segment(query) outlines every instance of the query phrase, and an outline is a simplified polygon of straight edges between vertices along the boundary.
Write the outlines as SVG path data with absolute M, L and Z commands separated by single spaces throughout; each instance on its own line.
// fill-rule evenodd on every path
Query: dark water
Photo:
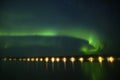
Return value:
M 66 68 L 65 70 L 63 62 L 55 63 L 54 62 L 54 67 L 53 69 L 52 63 L 48 63 L 48 68 L 46 68 L 46 63 L 44 62 L 26 62 L 10 61 L 1 61 L 0 64 L 0 80 L 120 80 L 120 62 L 109 63 L 107 62 L 103 62 L 103 64 L 101 64 L 97 62 L 89 63 L 91 62 L 82 62 L 84 63 L 76 62 L 75 61 L 74 66 L 69 62 L 66 63 Z

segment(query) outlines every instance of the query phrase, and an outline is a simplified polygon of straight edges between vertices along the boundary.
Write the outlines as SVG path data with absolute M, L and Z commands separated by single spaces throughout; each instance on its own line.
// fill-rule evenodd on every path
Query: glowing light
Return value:
M 27 58 L 28 63 L 30 60 L 30 58 Z
M 26 61 L 26 58 L 23 58 L 23 61 Z
M 51 62 L 54 62 L 55 60 L 55 58 L 53 56 L 51 59 Z
M 43 58 L 40 58 L 41 63 L 43 60 Z
M 38 62 L 39 58 L 35 58 L 35 61 Z
M 12 60 L 16 61 L 18 59 L 15 58 Z
M 47 57 L 45 58 L 46 66 L 46 70 L 48 70 L 48 64 L 49 58 Z
M 4 30 L 0 30 L 0 36 L 37 36 L 35 35 L 40 36 L 60 36 L 73 37 L 78 39 L 82 39 L 87 41 L 88 43 L 88 45 L 86 45 L 86 44 L 79 48 L 79 50 L 85 53 L 86 54 L 92 54 L 102 49 L 103 48 L 102 41 L 101 42 L 102 38 L 101 40 L 98 32 L 97 34 L 96 31 L 92 31 L 94 30 L 84 28 L 76 27 L 72 28 L 74 27 L 69 27 L 69 29 L 64 27 L 64 28 L 55 29 L 55 27 L 44 27 L 46 28 L 42 27 L 39 27 L 39 30 L 38 28 L 31 31 L 32 30 L 27 30 L 26 27 L 23 31 L 18 29 L 16 30 L 8 30 L 10 31 Z M 4 46 L 6 45 L 7 48 L 9 45 L 9 47 L 14 46 L 10 44 L 12 43 L 7 44 L 9 43 L 6 44 L 2 46 L 2 47 L 6 47 Z M 23 41 L 22 44 L 26 45 L 28 44 L 28 43 L 31 44 L 31 41 L 30 43 L 28 41 L 27 44 L 25 43 L 27 42 Z M 33 42 L 38 43 L 38 45 L 41 45 L 40 41 L 37 42 L 33 41 L 32 43 L 33 45 Z M 92 46 L 92 48 L 89 47 Z
M 71 57 L 70 60 L 71 62 L 75 62 L 75 58 L 73 57 Z
M 19 61 L 22 61 L 22 58 L 19 58 Z
M 91 63 L 92 61 L 93 63 L 94 59 L 93 57 L 89 57 L 88 59 Z
M 12 61 L 12 58 L 7 59 L 10 61 Z
M 56 60 L 56 62 L 59 62 L 60 60 L 61 59 L 57 57 Z
M 113 63 L 115 59 L 113 57 L 109 57 L 108 56 L 107 61 L 112 63 L 112 61 Z
M 48 62 L 49 60 L 49 58 L 47 56 L 45 59 L 45 62 Z
M 31 58 L 32 63 L 34 61 L 36 60 L 33 58 Z
M 7 58 L 3 58 L 4 61 L 7 61 Z
M 99 56 L 98 59 L 99 62 L 102 63 L 104 59 L 103 57 Z
M 82 58 L 81 56 L 79 59 L 80 62 L 83 62 L 84 60 L 83 56 Z
M 67 58 L 63 57 L 62 60 L 64 63 L 64 70 L 66 70 L 66 64 Z
M 66 63 L 67 59 L 65 57 L 62 59 L 64 63 L 65 61 Z

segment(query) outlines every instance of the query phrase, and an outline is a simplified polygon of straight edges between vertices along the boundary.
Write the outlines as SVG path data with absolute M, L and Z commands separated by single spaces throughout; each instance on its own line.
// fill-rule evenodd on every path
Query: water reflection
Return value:
M 89 62 L 85 62 L 81 64 L 83 72 L 84 72 L 85 76 L 89 77 L 90 79 L 91 80 L 104 80 L 102 79 L 105 74 L 104 67 L 99 65 L 101 64 L 99 62 L 95 62 L 91 63 Z
M 63 78 L 66 77 L 72 78 L 69 80 L 77 80 L 73 78 L 78 78 L 80 80 L 120 80 L 119 73 L 120 75 L 119 67 L 120 69 L 120 58 L 112 57 L 110 57 L 110 56 L 106 58 L 101 56 L 96 57 L 92 57 L 92 56 L 90 57 L 86 57 L 88 58 L 82 57 L 48 57 L 33 58 L 35 57 L 27 58 L 6 58 L 1 59 L 0 63 L 1 71 L 2 69 L 1 73 L 3 73 L 3 76 L 10 76 L 15 75 L 19 76 L 20 75 L 25 76 L 22 73 L 24 73 L 26 77 L 28 73 L 32 73 L 31 74 L 30 78 L 31 77 L 33 78 L 35 74 L 37 78 L 37 80 L 43 78 L 45 78 L 47 76 L 52 77 L 50 78 L 54 77 L 50 75 L 55 75 L 62 79 L 59 80 L 67 80 Z M 43 79 L 46 80 L 55 80 L 53 79 Z M 10 72 L 12 74 L 6 74 Z M 21 73 L 22 74 L 15 74 L 17 73 Z M 0 79 L 0 80 L 4 80 L 2 79 Z M 34 79 L 30 79 L 33 80 L 35 80 Z M 117 78 L 119 79 L 114 79 Z M 45 77 L 43 77 L 44 75 Z M 17 78 L 16 80 L 18 80 Z M 40 78 L 39 77 L 40 75 Z

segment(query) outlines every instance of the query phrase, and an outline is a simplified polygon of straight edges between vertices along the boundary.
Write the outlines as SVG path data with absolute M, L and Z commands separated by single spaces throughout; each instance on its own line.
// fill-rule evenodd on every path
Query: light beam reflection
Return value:
M 63 57 L 62 60 L 64 63 L 64 70 L 66 70 L 66 64 L 67 58 Z
M 52 71 L 54 71 L 54 66 L 55 58 L 53 57 L 51 58 L 52 66 Z
M 74 57 L 71 57 L 70 60 L 72 62 L 72 66 L 73 72 L 75 69 L 74 65 L 75 59 Z
M 48 70 L 48 64 L 49 58 L 47 57 L 45 58 L 46 66 L 46 70 Z

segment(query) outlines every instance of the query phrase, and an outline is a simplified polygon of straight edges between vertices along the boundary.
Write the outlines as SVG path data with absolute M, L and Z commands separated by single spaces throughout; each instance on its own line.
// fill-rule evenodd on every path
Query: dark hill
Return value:
M 76 55 L 81 54 L 83 53 L 79 51 L 79 48 L 83 45 L 88 45 L 88 42 L 84 40 L 80 39 L 73 38 L 69 37 L 64 37 L 60 36 L 52 37 L 36 36 L 10 36 L 12 37 L 8 36 L 2 36 L 4 37 L 0 37 L 0 56 L 52 56 L 52 55 L 56 56 L 59 55 L 57 56 L 70 55 Z

